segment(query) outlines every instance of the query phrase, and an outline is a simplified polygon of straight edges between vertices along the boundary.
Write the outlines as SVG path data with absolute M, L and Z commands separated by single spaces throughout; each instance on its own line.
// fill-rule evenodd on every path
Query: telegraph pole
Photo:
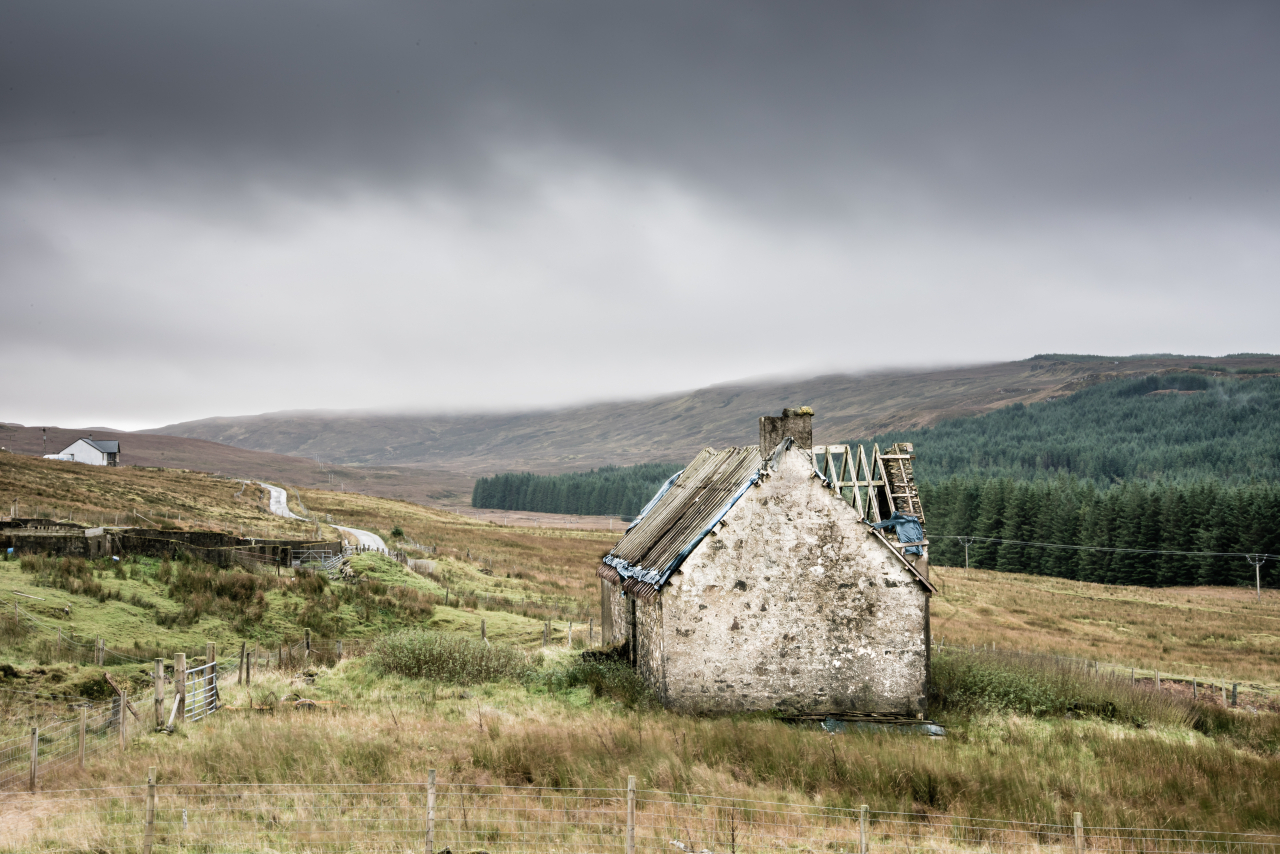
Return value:
M 1255 569 L 1255 577 L 1257 596 L 1257 601 L 1260 602 L 1260 568 L 1267 556 L 1266 554 L 1250 554 L 1245 556 L 1247 561 L 1254 565 Z
M 974 539 L 973 537 L 959 537 L 960 542 L 963 544 L 965 551 L 965 566 L 966 570 L 969 569 L 969 546 L 973 543 Z

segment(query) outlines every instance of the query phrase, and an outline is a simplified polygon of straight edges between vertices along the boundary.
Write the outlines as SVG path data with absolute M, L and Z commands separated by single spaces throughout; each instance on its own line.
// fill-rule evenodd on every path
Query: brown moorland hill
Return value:
M 100 440 L 120 441 L 122 465 L 191 470 L 300 486 L 360 492 L 425 503 L 468 501 L 473 481 L 464 475 L 452 472 L 439 472 L 421 468 L 354 467 L 322 464 L 313 459 L 239 447 L 203 439 L 139 432 L 0 424 L 0 447 L 18 454 L 33 456 L 59 452 L 79 438 L 90 436 Z
M 1166 356 L 1111 358 L 1049 356 L 1016 362 L 945 369 L 826 376 L 803 380 L 728 384 L 650 400 L 594 404 L 540 412 L 437 415 L 300 411 L 201 420 L 166 426 L 149 432 L 205 439 L 244 448 L 321 458 L 346 465 L 411 467 L 480 475 L 520 470 L 548 473 L 654 461 L 683 461 L 705 447 L 756 442 L 758 416 L 792 405 L 808 404 L 816 408 L 815 442 L 842 441 L 892 429 L 926 426 L 947 418 L 982 414 L 1018 402 L 1028 403 L 1060 397 L 1102 381 L 1158 371 L 1186 370 L 1203 363 L 1218 369 L 1280 369 L 1280 356 L 1247 356 L 1215 359 Z

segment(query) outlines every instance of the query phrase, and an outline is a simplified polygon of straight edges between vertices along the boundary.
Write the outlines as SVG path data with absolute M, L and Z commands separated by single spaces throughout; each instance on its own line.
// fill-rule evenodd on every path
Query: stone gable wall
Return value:
M 813 476 L 810 452 L 794 448 L 782 456 L 778 470 L 741 498 L 714 534 L 704 539 L 666 586 L 654 611 L 641 611 L 641 629 L 647 621 L 660 637 L 641 637 L 639 668 L 667 706 L 689 712 L 724 712 L 768 709 L 793 714 L 868 712 L 914 715 L 926 711 L 928 592 L 847 505 Z M 615 637 L 622 640 L 630 619 L 629 605 L 614 610 Z

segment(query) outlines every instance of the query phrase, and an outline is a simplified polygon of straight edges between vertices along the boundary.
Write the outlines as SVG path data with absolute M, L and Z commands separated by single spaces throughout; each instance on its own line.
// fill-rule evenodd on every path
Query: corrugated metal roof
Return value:
M 606 557 L 597 573 L 641 598 L 652 598 L 709 531 L 758 478 L 762 459 L 757 446 L 719 450 L 707 449 L 701 452 L 667 490 L 629 530 Z

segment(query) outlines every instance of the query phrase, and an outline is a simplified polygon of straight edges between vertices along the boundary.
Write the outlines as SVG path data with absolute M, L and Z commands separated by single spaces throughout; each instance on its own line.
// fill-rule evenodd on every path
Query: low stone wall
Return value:
M 278 565 L 291 565 L 294 553 L 307 550 L 328 551 L 341 554 L 343 542 L 313 542 L 302 540 L 268 540 L 238 537 L 221 532 L 199 531 L 167 531 L 137 528 L 89 529 L 65 523 L 54 525 L 47 520 L 14 520 L 27 525 L 5 523 L 0 529 L 0 549 L 13 548 L 16 554 L 43 554 L 91 559 L 112 555 L 133 555 L 174 559 L 181 551 L 205 562 L 226 568 L 248 561 Z
M 222 567 L 230 567 L 248 560 L 275 565 L 291 565 L 294 552 L 306 550 L 328 550 L 340 554 L 344 545 L 340 542 L 317 542 L 297 540 L 242 538 L 219 532 L 191 531 L 161 531 L 133 528 L 112 535 L 119 553 L 173 558 L 181 551 L 203 561 Z
M 64 531 L 45 529 L 23 529 L 11 528 L 0 533 L 0 550 L 14 549 L 15 554 L 46 554 L 61 557 L 77 557 L 92 559 L 112 554 L 110 538 L 101 528 Z

